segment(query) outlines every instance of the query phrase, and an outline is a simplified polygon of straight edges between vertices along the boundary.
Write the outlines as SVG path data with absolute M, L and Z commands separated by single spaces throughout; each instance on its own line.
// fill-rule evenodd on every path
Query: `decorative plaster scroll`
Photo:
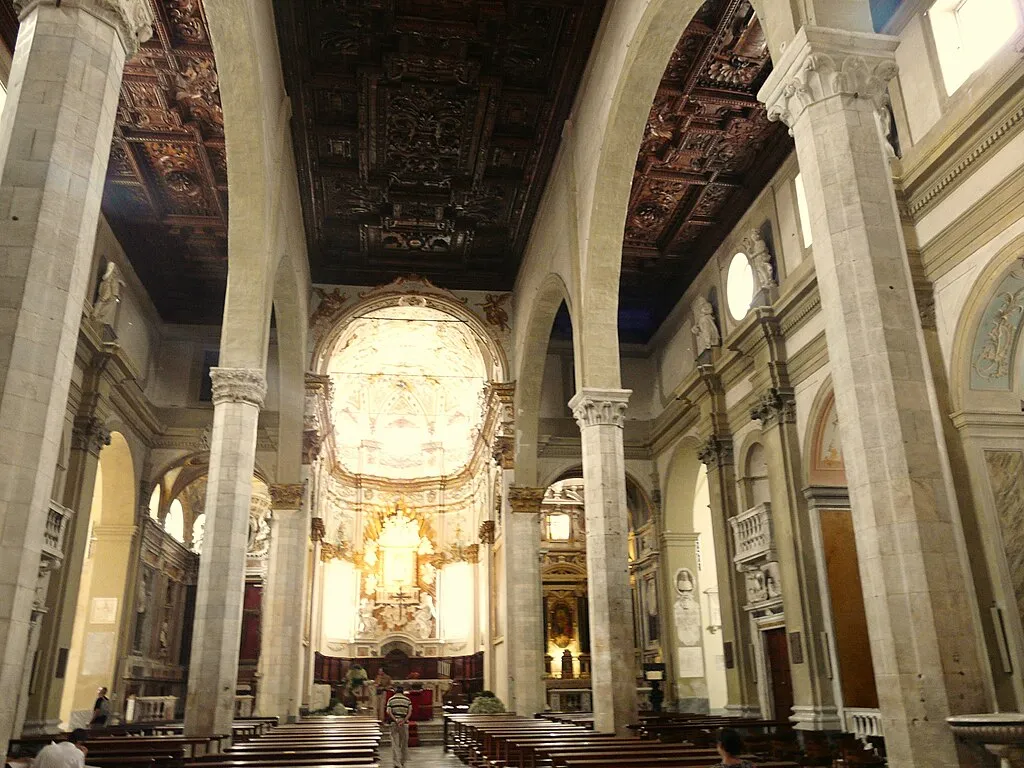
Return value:
M 888 122 L 888 82 L 898 73 L 894 52 L 899 40 L 887 36 L 844 32 L 818 27 L 804 26 L 798 34 L 757 96 L 766 104 L 769 120 L 782 120 L 791 129 L 807 108 L 835 96 L 869 99 L 879 120 L 880 134 L 884 124 Z
M 224 403 L 246 403 L 262 408 L 267 391 L 265 372 L 259 369 L 214 367 L 210 370 L 213 392 L 213 402 L 215 406 Z
M 272 510 L 296 510 L 301 508 L 305 484 L 299 483 L 297 484 L 273 484 L 269 485 Z
M 586 427 L 607 425 L 622 428 L 625 420 L 624 416 L 632 390 L 612 389 L 582 388 L 569 402 L 569 406 L 581 430 Z
M 707 466 L 709 470 L 720 468 L 727 465 L 731 465 L 733 461 L 733 448 L 732 439 L 711 435 L 701 445 L 698 451 L 698 459 Z
M 85 450 L 94 455 L 98 456 L 103 447 L 109 445 L 111 441 L 111 431 L 105 426 L 101 420 L 95 417 L 91 417 L 86 419 L 76 420 L 72 432 L 72 448 L 78 450 Z
M 536 488 L 521 486 L 510 486 L 508 490 L 508 498 L 509 504 L 513 513 L 539 513 L 545 495 L 546 488 Z
M 496 523 L 492 520 L 488 520 L 481 523 L 478 536 L 481 544 L 489 545 L 494 543 L 495 537 Z
M 795 423 L 795 400 L 791 391 L 776 388 L 772 388 L 760 396 L 759 403 L 750 410 L 751 420 L 760 420 L 763 430 L 783 423 Z
M 303 465 L 310 465 L 314 463 L 318 457 L 323 443 L 323 439 L 320 433 L 315 430 L 307 430 L 303 432 L 302 461 Z
M 140 44 L 149 40 L 153 34 L 154 15 L 149 0 L 14 0 L 15 9 L 22 21 L 39 6 L 50 5 L 63 8 L 77 7 L 113 26 L 118 30 L 126 51 L 126 59 L 134 56 Z
M 326 530 L 323 518 L 319 517 L 313 517 L 311 519 L 310 540 L 316 542 L 322 542 L 326 534 Z

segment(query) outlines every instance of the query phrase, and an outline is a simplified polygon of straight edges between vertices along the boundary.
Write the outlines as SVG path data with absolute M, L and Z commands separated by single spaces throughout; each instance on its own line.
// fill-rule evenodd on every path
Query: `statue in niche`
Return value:
M 99 285 L 98 294 L 92 309 L 92 318 L 105 325 L 114 326 L 117 314 L 117 308 L 120 301 L 120 295 L 125 282 L 117 265 L 112 261 L 108 261 Z
M 696 340 L 696 354 L 699 355 L 713 346 L 721 344 L 721 337 L 714 316 L 714 309 L 708 300 L 702 296 L 697 296 L 694 301 L 693 307 L 694 315 L 694 322 L 691 328 Z
M 753 604 L 762 602 L 768 599 L 768 592 L 766 580 L 764 572 L 758 569 L 746 573 L 746 585 L 747 600 L 748 604 Z
M 673 612 L 678 642 L 682 646 L 699 646 L 701 641 L 701 623 L 699 603 L 695 595 L 696 589 L 695 579 L 692 572 L 686 568 L 681 568 L 676 573 L 674 582 L 675 588 L 675 596 Z
M 378 622 L 373 612 L 375 607 L 375 602 L 367 598 L 362 598 L 360 602 L 359 613 L 359 622 L 358 631 L 360 636 L 367 637 L 371 637 L 377 635 L 379 630 Z
M 420 596 L 420 603 L 413 612 L 413 632 L 421 639 L 426 639 L 432 636 L 435 614 L 435 610 L 432 597 L 429 593 L 422 592 Z
M 165 618 L 162 623 L 159 632 L 159 654 L 161 659 L 166 659 L 169 654 L 169 624 L 167 619 Z
M 765 242 L 757 228 L 750 230 L 749 236 L 743 241 L 748 253 L 748 258 L 753 274 L 757 291 L 765 291 L 778 286 L 774 277 L 771 261 L 771 255 Z

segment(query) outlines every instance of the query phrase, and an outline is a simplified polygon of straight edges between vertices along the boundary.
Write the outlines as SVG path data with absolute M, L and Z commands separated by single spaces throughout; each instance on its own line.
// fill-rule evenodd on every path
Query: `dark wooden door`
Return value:
M 773 717 L 778 720 L 788 720 L 792 712 L 793 702 L 794 704 L 786 628 L 778 628 L 763 632 L 763 638 L 768 675 L 774 710 Z

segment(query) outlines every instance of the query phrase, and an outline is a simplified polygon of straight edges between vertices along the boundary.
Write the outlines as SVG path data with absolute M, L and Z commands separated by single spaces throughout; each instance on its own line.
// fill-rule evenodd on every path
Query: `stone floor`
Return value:
M 463 764 L 452 753 L 444 753 L 441 746 L 410 747 L 409 756 L 405 768 L 464 768 Z M 380 756 L 380 768 L 394 768 L 392 757 L 392 751 L 390 746 L 382 746 Z

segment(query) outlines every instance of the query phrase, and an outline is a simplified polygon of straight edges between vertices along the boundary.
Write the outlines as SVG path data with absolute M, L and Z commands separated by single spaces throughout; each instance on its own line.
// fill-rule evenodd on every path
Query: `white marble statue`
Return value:
M 365 637 L 372 637 L 378 634 L 378 622 L 373 613 L 375 606 L 374 602 L 367 598 L 360 599 L 359 616 L 359 635 Z
M 427 592 L 422 592 L 420 596 L 420 603 L 414 611 L 412 626 L 414 633 L 421 639 L 427 639 L 433 635 L 433 626 L 435 615 L 435 611 L 432 597 Z
M 696 296 L 693 306 L 694 316 L 694 322 L 691 328 L 696 340 L 696 354 L 699 355 L 713 346 L 720 345 L 721 337 L 714 318 L 714 309 L 708 300 L 701 296 Z
M 771 261 L 771 255 L 763 238 L 757 229 L 752 229 L 749 235 L 744 241 L 749 261 L 754 277 L 757 290 L 761 291 L 777 287 L 777 283 L 774 277 Z
M 105 325 L 113 326 L 116 320 L 117 308 L 120 301 L 120 294 L 125 282 L 117 265 L 112 261 L 108 261 L 107 265 L 100 283 L 97 297 L 92 309 L 92 318 Z

